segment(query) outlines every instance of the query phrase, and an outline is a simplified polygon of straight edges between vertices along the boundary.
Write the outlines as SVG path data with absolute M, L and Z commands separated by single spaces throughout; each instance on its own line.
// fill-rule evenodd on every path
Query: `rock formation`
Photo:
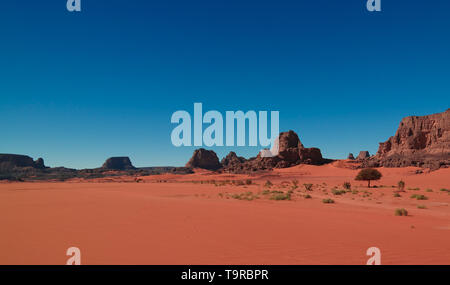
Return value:
M 239 173 L 278 168 L 284 168 L 294 166 L 300 164 L 312 164 L 319 165 L 327 162 L 322 157 L 320 149 L 316 148 L 305 148 L 301 142 L 297 134 L 293 131 L 281 132 L 278 139 L 279 145 L 278 155 L 271 157 L 263 157 L 260 152 L 257 157 L 246 160 L 242 157 L 238 158 L 234 152 L 230 152 L 222 161 L 223 170 L 227 172 Z
M 45 168 L 44 161 L 42 158 L 38 158 L 35 162 L 31 157 L 25 155 L 9 154 L 0 154 L 0 169 L 4 170 L 11 169 L 15 167 L 27 167 L 38 168 L 40 169 Z
M 367 162 L 368 165 L 392 167 L 416 166 L 434 169 L 450 166 L 450 108 L 446 112 L 423 116 L 412 116 L 403 118 L 395 135 L 391 137 L 385 142 L 380 143 L 377 154 L 372 159 Z
M 357 160 L 361 160 L 368 159 L 370 157 L 370 153 L 367 151 L 360 151 L 360 152 L 356 158 Z
M 355 160 L 353 153 L 349 153 L 348 157 L 346 158 L 350 160 Z
M 193 155 L 186 165 L 186 167 L 193 168 L 200 168 L 210 170 L 217 170 L 223 166 L 219 163 L 219 160 L 215 152 L 211 150 L 208 150 L 201 148 L 194 151 Z
M 135 169 L 130 160 L 129 157 L 111 157 L 106 160 L 102 167 L 103 169 L 112 170 L 126 170 Z

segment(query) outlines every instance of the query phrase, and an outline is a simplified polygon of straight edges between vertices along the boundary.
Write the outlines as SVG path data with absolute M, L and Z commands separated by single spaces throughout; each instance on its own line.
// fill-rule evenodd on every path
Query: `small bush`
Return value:
M 417 208 L 420 209 L 427 209 L 425 205 L 418 205 Z
M 415 188 L 408 188 L 408 190 L 412 190 L 417 191 L 421 189 L 417 187 Z
M 323 199 L 322 202 L 326 204 L 330 204 L 335 203 L 333 199 L 328 199 L 330 198 L 326 199 Z
M 406 209 L 402 208 L 399 208 L 395 210 L 395 216 L 408 216 L 408 211 Z
M 402 196 L 398 193 L 394 193 L 393 196 L 394 197 L 400 197 Z
M 337 195 L 342 195 L 346 193 L 346 191 L 344 190 L 339 190 L 333 189 L 332 192 L 332 194 Z
M 313 197 L 311 195 L 307 194 L 303 197 L 306 199 L 310 199 Z
M 274 185 L 273 184 L 270 180 L 267 180 L 264 185 L 265 187 L 270 188 Z
M 400 191 L 404 191 L 405 187 L 405 182 L 402 180 L 400 180 L 397 185 L 398 190 Z
M 310 191 L 312 191 L 313 184 L 308 183 L 304 183 L 306 184 L 303 184 L 305 188 L 305 190 Z
M 275 194 L 270 197 L 270 200 L 291 200 L 291 194 L 287 193 L 287 194 L 282 193 L 284 194 Z
M 431 189 L 426 189 L 426 192 L 433 192 L 433 190 Z
M 425 200 L 429 199 L 425 196 L 420 194 L 415 194 L 411 196 L 411 198 L 419 200 Z
M 350 190 L 351 188 L 351 183 L 349 182 L 344 182 L 343 184 L 343 188 L 347 190 Z

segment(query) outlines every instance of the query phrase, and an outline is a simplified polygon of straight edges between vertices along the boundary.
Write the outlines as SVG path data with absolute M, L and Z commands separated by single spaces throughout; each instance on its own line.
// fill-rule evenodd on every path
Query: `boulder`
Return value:
M 191 158 L 186 165 L 186 167 L 193 168 L 200 168 L 210 170 L 217 170 L 221 168 L 222 166 L 219 162 L 219 160 L 215 152 L 211 150 L 207 150 L 203 148 L 202 148 L 195 150 Z
M 106 160 L 102 167 L 103 169 L 112 170 L 126 170 L 135 169 L 130 160 L 129 157 L 111 157 Z

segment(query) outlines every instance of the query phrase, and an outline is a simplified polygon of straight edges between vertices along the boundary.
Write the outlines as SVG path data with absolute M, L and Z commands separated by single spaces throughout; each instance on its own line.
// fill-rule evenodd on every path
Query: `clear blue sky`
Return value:
M 382 0 L 383 13 L 366 12 L 365 0 L 163 0 L 82 0 L 82 13 L 69 13 L 65 8 L 66 0 L 50 1 L 26 1 L 4 0 L 0 9 L 0 153 L 15 153 L 44 158 L 47 165 L 80 168 L 99 167 L 109 156 L 128 155 L 136 166 L 183 165 L 192 155 L 193 147 L 177 148 L 171 145 L 170 134 L 174 126 L 170 122 L 171 113 L 180 109 L 193 112 L 193 102 L 202 102 L 204 110 L 280 110 L 280 130 L 296 130 L 305 146 L 319 147 L 326 158 L 342 158 L 362 150 L 376 151 L 380 142 L 393 135 L 402 117 L 440 112 L 450 107 L 450 0 Z M 240 155 L 255 156 L 260 148 L 233 148 Z M 220 158 L 231 149 L 215 148 Z

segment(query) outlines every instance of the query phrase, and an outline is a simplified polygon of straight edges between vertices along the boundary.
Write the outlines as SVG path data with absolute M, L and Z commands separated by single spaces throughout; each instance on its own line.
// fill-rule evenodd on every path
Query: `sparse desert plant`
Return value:
M 322 202 L 326 204 L 330 204 L 334 203 L 334 200 L 329 198 L 325 199 L 323 199 Z
M 307 194 L 303 197 L 306 199 L 310 199 L 313 197 L 311 195 Z
M 270 194 L 270 190 L 263 190 L 262 193 L 264 195 Z
M 292 180 L 293 189 L 297 189 L 298 187 L 298 182 L 299 184 L 298 180 Z
M 287 193 L 286 194 L 276 193 L 278 194 L 273 194 L 270 198 L 270 200 L 291 200 L 291 194 Z
M 417 208 L 420 209 L 427 209 L 425 205 L 418 205 Z
M 343 185 L 344 189 L 349 190 L 351 189 L 351 183 L 349 182 L 344 182 Z
M 250 179 L 246 179 L 245 182 L 246 185 L 251 185 L 252 184 L 252 180 Z
M 417 194 L 413 194 L 415 195 L 411 195 L 411 198 L 419 200 L 426 200 L 428 199 L 425 195 Z
M 450 190 L 445 188 L 441 188 L 440 191 L 443 192 L 449 192 L 450 194 Z
M 398 193 L 394 193 L 393 196 L 394 197 L 400 197 L 402 196 Z
M 337 195 L 342 195 L 346 193 L 346 192 L 345 190 L 341 190 L 333 189 L 332 192 L 332 194 Z
M 253 194 L 253 192 L 249 191 L 250 192 L 246 192 L 239 194 L 235 194 L 231 196 L 232 198 L 240 200 L 244 200 L 251 201 L 259 198 L 258 196 Z
M 271 188 L 273 185 L 273 183 L 269 180 L 267 180 L 264 185 L 264 187 Z
M 358 190 L 354 190 L 353 189 L 352 194 L 358 194 L 360 192 Z
M 395 216 L 408 216 L 408 211 L 406 209 L 402 208 L 399 208 L 395 210 Z
M 246 184 L 241 180 L 235 180 L 234 179 L 233 184 L 237 186 L 242 186 Z
M 313 184 L 309 183 L 304 183 L 306 184 L 303 184 L 306 190 L 308 191 L 312 191 Z
M 408 190 L 412 190 L 417 191 L 421 189 L 417 187 L 415 188 L 408 188 Z
M 402 191 L 403 192 L 405 188 L 405 182 L 402 180 L 400 180 L 397 185 L 398 191 Z
M 426 188 L 426 192 L 433 192 L 433 190 L 428 188 L 427 190 Z
M 369 181 L 368 182 L 368 186 L 370 189 L 370 181 L 375 180 L 379 180 L 382 176 L 382 175 L 378 170 L 371 168 L 365 168 L 367 169 L 362 169 L 357 175 L 355 178 L 355 180 Z

